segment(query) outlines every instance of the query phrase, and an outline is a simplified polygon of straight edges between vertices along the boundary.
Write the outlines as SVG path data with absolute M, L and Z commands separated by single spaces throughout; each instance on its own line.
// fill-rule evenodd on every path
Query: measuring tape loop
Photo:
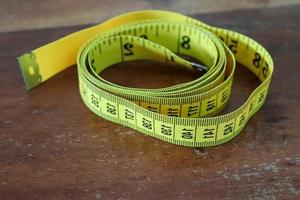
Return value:
M 202 147 L 218 145 L 230 140 L 240 132 L 252 115 L 258 111 L 265 101 L 273 71 L 273 62 L 269 53 L 259 44 L 250 38 L 237 32 L 211 26 L 192 18 L 172 12 L 164 11 L 147 10 L 128 13 L 111 19 L 103 23 L 77 32 L 25 54 L 18 58 L 23 76 L 28 90 L 36 86 L 73 64 L 77 61 L 80 94 L 83 101 L 90 110 L 103 118 L 132 128 L 150 136 L 175 144 L 193 147 Z M 130 88 L 111 83 L 100 76 L 101 72 L 112 65 L 133 60 L 152 60 L 180 65 L 188 70 L 198 71 L 202 75 L 192 81 L 158 89 Z M 225 107 L 229 100 L 236 62 L 240 63 L 251 71 L 261 82 L 242 106 L 226 115 L 214 116 Z M 180 55 L 186 55 L 202 62 L 192 62 Z

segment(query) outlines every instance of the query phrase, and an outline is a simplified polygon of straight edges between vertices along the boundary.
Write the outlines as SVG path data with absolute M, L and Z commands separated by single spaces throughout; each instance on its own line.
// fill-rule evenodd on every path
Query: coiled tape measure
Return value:
M 210 26 L 202 22 L 177 13 L 165 11 L 148 10 L 128 13 L 111 19 L 103 23 L 74 33 L 25 54 L 18 58 L 21 69 L 27 88 L 30 89 L 77 62 L 80 94 L 87 107 L 96 114 L 106 119 L 132 128 L 150 136 L 175 144 L 193 147 L 204 147 L 217 145 L 229 141 L 241 131 L 251 116 L 259 110 L 266 98 L 273 70 L 273 62 L 269 53 L 259 44 L 250 38 L 239 33 L 224 29 Z M 120 86 L 103 79 L 99 74 L 106 68 L 116 63 L 142 59 L 149 59 L 169 63 L 176 63 L 188 69 L 201 71 L 203 75 L 195 80 L 185 83 L 158 89 L 151 89 L 131 88 Z M 252 93 L 244 104 L 233 112 L 219 116 L 213 116 L 225 106 L 229 99 L 236 61 L 240 63 L 251 71 L 260 79 L 261 83 Z M 177 55 L 184 54 L 200 60 L 203 64 L 196 64 Z

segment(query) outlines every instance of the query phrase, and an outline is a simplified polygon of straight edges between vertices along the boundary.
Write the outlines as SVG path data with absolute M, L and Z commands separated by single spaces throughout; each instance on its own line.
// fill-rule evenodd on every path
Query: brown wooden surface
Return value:
M 15 57 L 21 54 L 83 27 L 70 27 L 20 32 L 0 33 L 0 153 L 0 199 L 148 199 L 300 199 L 300 146 L 299 131 L 300 115 L 299 103 L 300 23 L 300 6 L 278 8 L 236 11 L 227 13 L 210 14 L 194 16 L 209 23 L 232 29 L 246 34 L 261 42 L 272 54 L 276 67 L 266 104 L 249 122 L 240 135 L 226 144 L 211 148 L 189 148 L 172 145 L 143 135 L 130 129 L 99 118 L 85 107 L 80 98 L 78 91 L 77 71 L 75 67 L 70 68 L 30 92 L 26 92 Z M 196 75 L 181 69 L 147 63 L 128 63 L 113 67 L 102 74 L 107 79 L 123 85 L 142 87 L 159 87 L 193 79 Z M 238 107 L 258 83 L 255 77 L 240 66 L 235 76 L 232 100 L 225 112 Z

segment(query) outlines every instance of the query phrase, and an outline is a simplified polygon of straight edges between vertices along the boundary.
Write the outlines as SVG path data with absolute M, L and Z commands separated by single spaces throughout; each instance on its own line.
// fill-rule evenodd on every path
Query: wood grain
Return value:
M 131 129 L 107 121 L 96 116 L 85 107 L 79 96 L 76 67 L 71 67 L 28 93 L 25 89 L 21 75 L 15 58 L 21 54 L 83 27 L 69 27 L 20 32 L 0 33 L 0 153 L 0 199 L 111 199 L 300 199 L 300 152 L 299 123 L 300 119 L 299 94 L 300 77 L 299 63 L 300 41 L 299 6 L 267 9 L 243 10 L 225 13 L 194 15 L 206 22 L 245 33 L 263 44 L 272 54 L 276 67 L 269 94 L 265 105 L 251 120 L 239 136 L 224 145 L 211 148 L 187 148 L 173 145 L 143 135 Z M 142 87 L 159 87 L 193 79 L 196 75 L 179 68 L 151 63 L 128 63 L 112 67 L 102 74 L 105 78 L 122 85 Z M 229 112 L 240 105 L 259 81 L 240 65 L 235 76 L 231 102 L 224 112 Z
M 145 9 L 150 9 L 171 10 L 186 14 L 204 13 L 221 12 L 246 8 L 257 8 L 266 7 L 285 6 L 299 4 L 299 0 L 286 0 L 282 1 L 278 0 L 230 0 L 230 4 L 227 0 L 175 0 L 119 0 L 83 0 L 65 0 L 61 1 L 45 0 L 41 1 L 35 0 L 24 1 L 16 0 L 0 0 L 0 32 L 15 31 L 56 27 L 81 25 L 91 23 L 98 23 L 102 20 L 113 17 L 124 12 Z

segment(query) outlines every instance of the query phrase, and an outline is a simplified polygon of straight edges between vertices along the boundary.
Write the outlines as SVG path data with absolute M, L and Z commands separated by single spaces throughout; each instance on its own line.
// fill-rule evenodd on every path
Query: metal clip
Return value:
M 191 62 L 193 68 L 198 71 L 202 73 L 203 74 L 204 74 L 208 71 L 208 67 L 207 67 L 203 65 L 201 65 L 197 63 Z
M 39 72 L 39 67 L 36 61 L 36 57 L 34 53 L 30 52 L 25 54 L 20 57 L 18 57 L 19 64 L 22 72 L 25 83 L 28 90 L 40 84 L 42 79 L 42 78 Z

